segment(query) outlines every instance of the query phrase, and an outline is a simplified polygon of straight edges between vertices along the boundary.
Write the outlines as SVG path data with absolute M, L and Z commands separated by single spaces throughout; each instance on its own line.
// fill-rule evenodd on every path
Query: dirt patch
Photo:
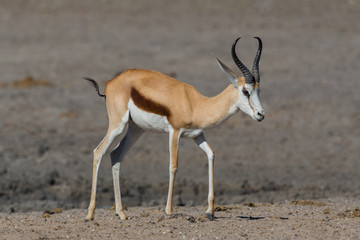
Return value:
M 249 203 L 245 203 L 242 205 L 249 207 L 256 207 L 256 204 L 255 204 L 251 202 L 247 202 Z
M 323 206 L 308 206 L 296 205 L 289 203 L 279 203 L 275 204 L 257 203 L 264 207 L 248 208 L 242 208 L 224 205 L 220 211 L 215 212 L 215 218 L 212 222 L 204 216 L 205 207 L 178 207 L 172 215 L 168 216 L 164 214 L 164 208 L 155 207 L 145 208 L 137 207 L 127 209 L 129 219 L 123 221 L 116 217 L 114 210 L 104 209 L 97 209 L 94 221 L 85 222 L 86 210 L 68 210 L 55 214 L 47 214 L 45 218 L 40 212 L 6 214 L 0 213 L 1 237 L 7 239 L 46 239 L 50 238 L 91 239 L 105 238 L 110 239 L 214 239 L 239 239 L 243 238 L 254 239 L 264 238 L 268 239 L 315 238 L 334 238 L 357 239 L 360 233 L 358 226 L 358 220 L 352 216 L 358 213 L 358 209 L 353 208 L 359 204 L 357 200 L 332 199 L 324 200 L 328 208 L 332 210 L 335 214 L 322 214 Z M 348 211 L 344 209 L 344 205 L 355 210 Z M 338 212 L 346 213 L 338 217 Z
M 348 209 L 343 212 L 339 213 L 338 216 L 343 217 L 349 217 L 353 218 L 360 217 L 360 209 L 356 208 L 357 209 L 351 210 Z
M 233 206 L 217 205 L 215 203 L 214 210 L 215 212 L 222 211 L 226 211 L 234 209 L 240 209 L 243 207 L 239 206 Z
M 0 88 L 10 87 L 15 88 L 26 88 L 42 86 L 45 87 L 52 87 L 55 85 L 49 81 L 45 80 L 36 79 L 31 76 L 27 76 L 23 78 L 24 79 L 13 81 L 15 82 L 7 83 L 2 83 L 0 84 Z
M 291 204 L 294 205 L 311 206 L 326 206 L 326 204 L 321 202 L 316 201 L 304 200 L 295 200 L 291 201 Z
M 110 1 L 100 7 L 94 2 L 82 2 L 62 1 L 60 5 L 48 2 L 24 5 L 15 1 L 1 4 L 0 13 L 5 19 L 0 29 L 2 50 L 0 89 L 0 136 L 7 136 L 0 141 L 0 210 L 5 212 L 87 207 L 89 200 L 92 172 L 92 151 L 105 135 L 107 124 L 105 103 L 81 77 L 88 76 L 98 80 L 102 91 L 106 80 L 113 78 L 113 73 L 130 68 L 154 69 L 193 85 L 206 96 L 215 96 L 229 84 L 209 52 L 214 53 L 238 73 L 229 53 L 235 37 L 242 36 L 237 51 L 246 65 L 251 66 L 258 45 L 252 36 L 262 36 L 264 45 L 260 69 L 262 74 L 261 99 L 267 113 L 266 120 L 258 124 L 240 112 L 218 127 L 205 132 L 208 141 L 215 152 L 215 193 L 217 205 L 240 205 L 246 202 L 273 202 L 297 199 L 314 199 L 340 196 L 357 197 L 360 193 L 358 150 L 360 146 L 358 95 L 360 73 L 355 63 L 359 60 L 356 53 L 359 16 L 356 11 L 360 4 L 322 1 L 308 5 L 305 1 L 296 7 L 287 1 L 273 1 L 269 4 L 251 3 L 223 4 L 213 1 L 201 6 L 188 1 L 165 5 L 158 2 L 150 7 L 146 1 L 140 1 L 136 8 L 129 0 L 122 3 Z M 154 206 L 165 204 L 168 187 L 168 141 L 166 135 L 144 134 L 125 158 L 122 166 L 121 183 L 124 204 L 130 206 Z M 205 203 L 208 190 L 206 155 L 190 140 L 181 139 L 179 169 L 175 183 L 174 206 L 193 206 Z M 114 201 L 110 162 L 107 154 L 100 167 L 97 206 L 111 206 Z M 191 9 L 177 21 L 169 21 L 179 9 Z M 329 26 L 327 19 L 339 19 Z M 341 63 L 343 67 L 334 66 L 334 62 Z M 253 18 L 262 11 L 261 18 Z

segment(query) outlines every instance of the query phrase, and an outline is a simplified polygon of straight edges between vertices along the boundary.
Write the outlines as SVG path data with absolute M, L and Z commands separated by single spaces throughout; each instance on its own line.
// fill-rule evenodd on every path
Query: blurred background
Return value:
M 112 0 L 92 1 L 0 0 L 0 211 L 10 212 L 42 210 L 55 207 L 70 208 L 86 208 L 90 199 L 92 168 L 92 151 L 104 137 L 107 129 L 107 119 L 105 103 L 88 83 L 80 78 L 86 76 L 96 79 L 103 88 L 108 80 L 127 68 L 141 68 L 157 70 L 193 85 L 204 95 L 214 96 L 230 84 L 216 64 L 213 53 L 240 74 L 231 59 L 230 50 L 232 43 L 238 36 L 242 36 L 237 49 L 240 59 L 251 68 L 257 48 L 256 36 L 262 37 L 264 46 L 260 65 L 261 75 L 261 101 L 267 113 L 265 120 L 259 124 L 241 112 L 218 127 L 205 132 L 208 142 L 215 152 L 215 201 L 219 204 L 235 204 L 247 201 L 260 202 L 276 202 L 296 199 L 351 198 L 360 197 L 360 98 L 359 89 L 360 67 L 360 2 L 355 0 L 288 1 L 284 0 L 168 1 L 160 0 L 148 1 Z M 142 206 L 165 205 L 167 196 L 169 155 L 168 157 L 168 136 L 146 133 L 125 157 L 121 172 L 123 203 L 127 206 Z M 179 168 L 175 184 L 174 205 L 206 205 L 208 183 L 206 155 L 190 139 L 183 139 L 180 146 Z M 113 193 L 110 158 L 105 156 L 99 172 L 97 207 L 110 207 L 113 202 Z

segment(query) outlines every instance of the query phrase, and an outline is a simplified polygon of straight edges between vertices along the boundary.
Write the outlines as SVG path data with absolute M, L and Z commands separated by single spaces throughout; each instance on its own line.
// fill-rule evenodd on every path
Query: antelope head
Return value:
M 240 77 L 236 74 L 233 71 L 217 58 L 216 58 L 218 63 L 220 67 L 224 72 L 226 76 L 231 82 L 234 87 L 238 90 L 238 96 L 237 107 L 257 121 L 262 121 L 265 116 L 265 112 L 262 106 L 259 98 L 260 88 L 260 82 L 259 63 L 261 55 L 262 49 L 262 42 L 259 37 L 255 37 L 258 41 L 259 45 L 254 61 L 252 69 L 252 72 L 241 62 L 237 56 L 235 47 L 236 48 L 237 41 L 241 38 L 237 38 L 234 42 L 232 46 L 231 52 L 233 60 L 240 70 L 245 77 Z

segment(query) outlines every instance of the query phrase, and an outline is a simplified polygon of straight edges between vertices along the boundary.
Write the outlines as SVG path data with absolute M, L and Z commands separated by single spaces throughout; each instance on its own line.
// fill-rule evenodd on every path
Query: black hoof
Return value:
M 206 213 L 206 217 L 210 220 L 211 220 L 211 221 L 215 219 L 214 214 L 212 214 Z

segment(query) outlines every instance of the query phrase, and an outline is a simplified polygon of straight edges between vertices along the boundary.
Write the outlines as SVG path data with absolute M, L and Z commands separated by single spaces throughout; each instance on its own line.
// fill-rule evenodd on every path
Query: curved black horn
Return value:
M 255 80 L 251 73 L 248 69 L 239 59 L 236 54 L 236 45 L 240 37 L 236 39 L 233 44 L 232 47 L 231 51 L 232 57 L 235 63 L 241 71 L 243 74 L 245 78 L 245 82 L 249 84 L 253 84 Z
M 262 47 L 262 42 L 260 38 L 258 37 L 253 37 L 256 38 L 258 40 L 259 44 L 258 48 L 254 61 L 252 69 L 252 73 L 254 77 L 255 81 L 259 83 L 260 81 L 259 63 L 261 57 Z

